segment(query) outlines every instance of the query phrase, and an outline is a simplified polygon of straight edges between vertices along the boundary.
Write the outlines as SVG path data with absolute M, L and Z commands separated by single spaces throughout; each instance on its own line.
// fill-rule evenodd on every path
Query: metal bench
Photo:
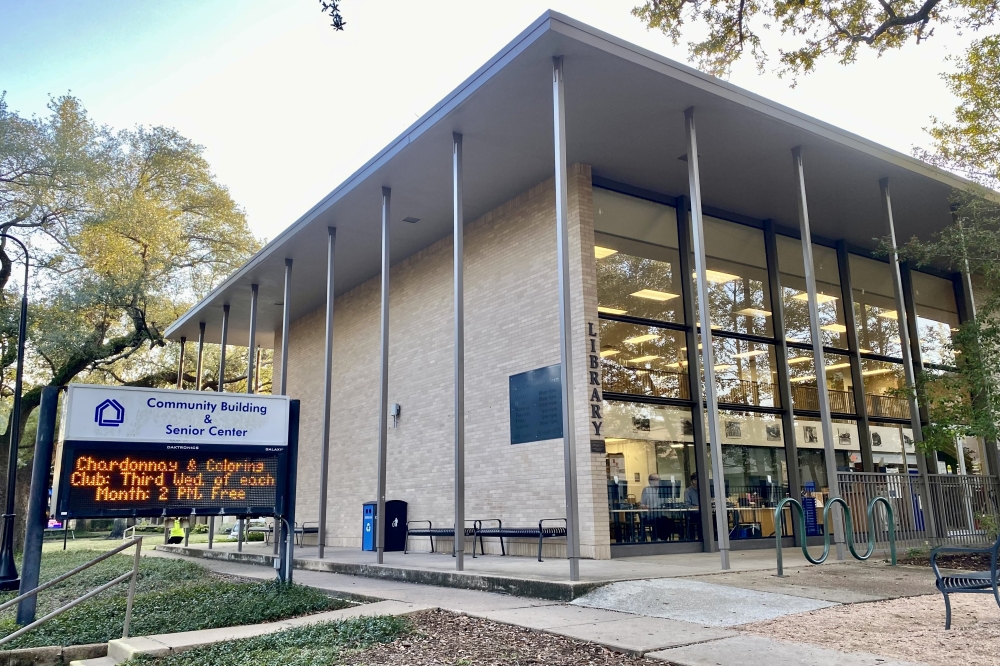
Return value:
M 939 547 L 932 550 L 930 555 L 931 565 L 936 577 L 936 587 L 944 596 L 946 611 L 945 630 L 950 629 L 951 619 L 951 608 L 949 595 L 957 593 L 976 593 L 993 594 L 1000 607 L 1000 589 L 998 589 L 998 551 L 1000 551 L 1000 538 L 992 546 L 981 548 L 955 547 Z M 991 553 L 991 564 L 990 571 L 983 572 L 961 573 L 953 575 L 942 575 L 936 561 L 938 555 L 944 553 Z
M 544 519 L 540 520 L 537 527 L 504 527 L 499 519 L 491 519 L 490 522 L 497 521 L 498 527 L 478 527 L 478 535 L 482 551 L 482 538 L 500 538 L 502 555 L 506 555 L 503 538 L 538 538 L 538 561 L 542 562 L 542 551 L 543 539 L 565 537 L 567 536 L 566 518 L 556 518 L 554 519 Z M 543 523 L 563 521 L 563 525 L 558 527 L 546 527 Z
M 428 520 L 426 521 L 416 520 L 418 521 L 408 521 L 406 525 L 406 531 L 404 543 L 404 554 L 408 552 L 408 541 L 411 536 L 416 537 L 425 537 L 429 538 L 432 553 L 436 552 L 434 541 L 435 537 L 455 538 L 455 528 L 434 528 L 432 522 Z M 474 526 L 465 528 L 465 537 L 473 537 L 473 556 L 475 559 L 475 540 L 478 533 L 478 528 L 480 521 L 476 520 L 467 521 Z M 426 527 L 411 527 L 415 525 L 422 525 L 426 524 Z

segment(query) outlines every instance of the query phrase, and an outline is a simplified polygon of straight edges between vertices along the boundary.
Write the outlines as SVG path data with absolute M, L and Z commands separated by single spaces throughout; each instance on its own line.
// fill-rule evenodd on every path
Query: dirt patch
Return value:
M 991 555 L 987 553 L 963 553 L 959 554 L 942 554 L 937 557 L 938 567 L 964 571 L 989 571 L 991 566 Z M 908 555 L 898 559 L 899 564 L 903 564 L 930 567 L 930 553 L 923 552 L 915 555 Z
M 979 666 L 1000 666 L 1000 610 L 992 595 L 952 595 L 952 630 L 944 631 L 944 604 L 941 595 L 922 596 L 867 603 L 845 605 L 738 627 L 742 631 L 777 639 L 810 643 L 849 652 L 868 652 L 936 666 L 954 666 L 958 664 L 975 664 Z
M 662 662 L 627 656 L 596 645 L 490 621 L 438 610 L 433 610 L 412 615 L 415 631 L 411 634 L 390 643 L 377 646 L 352 656 L 352 663 L 371 665 L 420 666 L 436 665 L 459 666 L 520 666 L 535 665 L 560 666 L 662 666 Z

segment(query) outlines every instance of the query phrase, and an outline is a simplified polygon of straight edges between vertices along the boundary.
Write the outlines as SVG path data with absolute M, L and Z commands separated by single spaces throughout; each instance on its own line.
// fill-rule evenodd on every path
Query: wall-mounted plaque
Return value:
M 509 376 L 509 385 L 511 445 L 553 439 L 563 438 L 562 415 L 562 395 L 560 373 L 560 364 Z

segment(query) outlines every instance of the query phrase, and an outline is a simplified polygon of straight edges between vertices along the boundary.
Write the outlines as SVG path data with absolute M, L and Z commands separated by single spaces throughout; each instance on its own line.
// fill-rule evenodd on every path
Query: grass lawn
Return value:
M 331 597 L 316 589 L 273 582 L 246 582 L 223 578 L 192 562 L 145 556 L 141 561 L 133 613 L 131 635 L 146 635 L 266 622 L 350 606 L 349 602 Z M 98 643 L 121 637 L 128 583 L 124 582 L 4 646 L 10 648 Z M 39 595 L 38 617 L 130 570 L 134 550 L 110 558 Z M 45 544 L 40 580 L 47 581 L 96 557 L 99 553 L 120 545 L 118 541 L 78 539 L 74 549 L 61 551 L 62 544 Z M 0 614 L 0 637 L 17 630 L 13 608 Z M 14 597 L 16 593 L 0 594 L 0 603 Z
M 360 618 L 341 622 L 325 623 L 292 629 L 264 636 L 224 642 L 161 658 L 141 656 L 125 662 L 122 666 L 203 666 L 207 664 L 214 666 L 332 666 L 357 663 L 353 658 L 358 652 L 377 644 L 389 642 L 411 631 L 411 624 L 407 619 L 388 616 Z

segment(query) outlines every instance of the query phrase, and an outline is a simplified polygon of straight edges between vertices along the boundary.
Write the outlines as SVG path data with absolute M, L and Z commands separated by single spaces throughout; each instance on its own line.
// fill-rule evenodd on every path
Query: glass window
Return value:
M 786 462 L 781 420 L 777 415 L 721 410 L 719 432 L 722 442 L 723 465 L 729 518 L 730 537 L 734 539 L 773 538 L 775 533 L 774 508 L 779 501 L 788 495 Z M 790 512 L 782 521 L 782 535 L 791 535 Z
M 917 319 L 918 340 L 923 363 L 954 366 L 955 362 L 954 352 L 951 346 L 952 334 L 958 330 L 959 322 L 955 297 L 954 284 L 949 280 L 914 271 L 911 272 L 913 293 Z
M 611 540 L 612 544 L 700 540 L 700 516 L 691 414 L 686 408 L 614 401 L 604 401 L 607 484 Z
M 774 407 L 780 406 L 780 398 L 776 384 L 775 353 L 773 345 L 715 336 L 713 340 L 717 393 L 718 401 L 724 403 Z
M 812 350 L 789 348 L 788 368 L 792 394 L 793 408 L 801 410 L 819 410 L 819 394 L 815 370 L 815 364 Z M 856 413 L 853 391 L 853 385 L 849 357 L 845 355 L 826 353 L 823 358 L 826 365 L 826 381 L 831 411 L 837 413 Z
M 795 439 L 798 450 L 800 477 L 805 494 L 829 492 L 825 462 L 824 439 L 820 419 L 807 417 L 795 417 Z M 856 422 L 851 420 L 833 419 L 831 424 L 834 438 L 837 469 L 841 471 L 861 470 L 860 440 Z M 817 494 L 818 506 L 823 505 Z
M 849 260 L 853 290 L 854 306 L 858 332 L 858 343 L 861 351 L 900 358 L 902 354 L 900 344 L 900 340 L 891 269 L 888 263 L 851 254 Z
M 867 410 L 869 417 L 910 418 L 908 399 L 899 390 L 905 386 L 904 370 L 901 364 L 862 359 L 862 373 Z
M 790 341 L 812 344 L 802 248 L 800 240 L 778 235 L 777 240 L 778 259 L 782 289 L 784 321 L 786 330 L 786 338 Z M 813 244 L 813 256 L 816 279 L 822 344 L 829 347 L 847 348 L 846 328 L 843 312 L 837 255 L 834 249 Z
M 709 286 L 710 318 L 712 328 L 769 337 L 773 335 L 772 314 L 768 286 L 766 258 L 762 231 L 748 226 L 706 217 L 704 223 L 706 242 L 706 269 Z
M 655 327 L 630 324 L 611 320 L 600 320 L 600 327 L 603 391 L 684 399 L 689 399 L 689 383 L 683 333 Z
M 593 190 L 595 217 L 595 251 L 598 287 L 598 309 L 601 314 L 627 315 L 661 321 L 683 323 L 683 301 L 678 269 L 679 261 L 676 220 L 674 208 L 605 190 L 597 188 Z
M 873 462 L 876 471 L 883 472 L 890 470 L 906 472 L 911 469 L 917 470 L 916 453 L 911 429 L 900 425 L 870 423 L 869 428 L 871 434 Z M 905 446 L 906 462 L 903 462 L 903 450 Z

